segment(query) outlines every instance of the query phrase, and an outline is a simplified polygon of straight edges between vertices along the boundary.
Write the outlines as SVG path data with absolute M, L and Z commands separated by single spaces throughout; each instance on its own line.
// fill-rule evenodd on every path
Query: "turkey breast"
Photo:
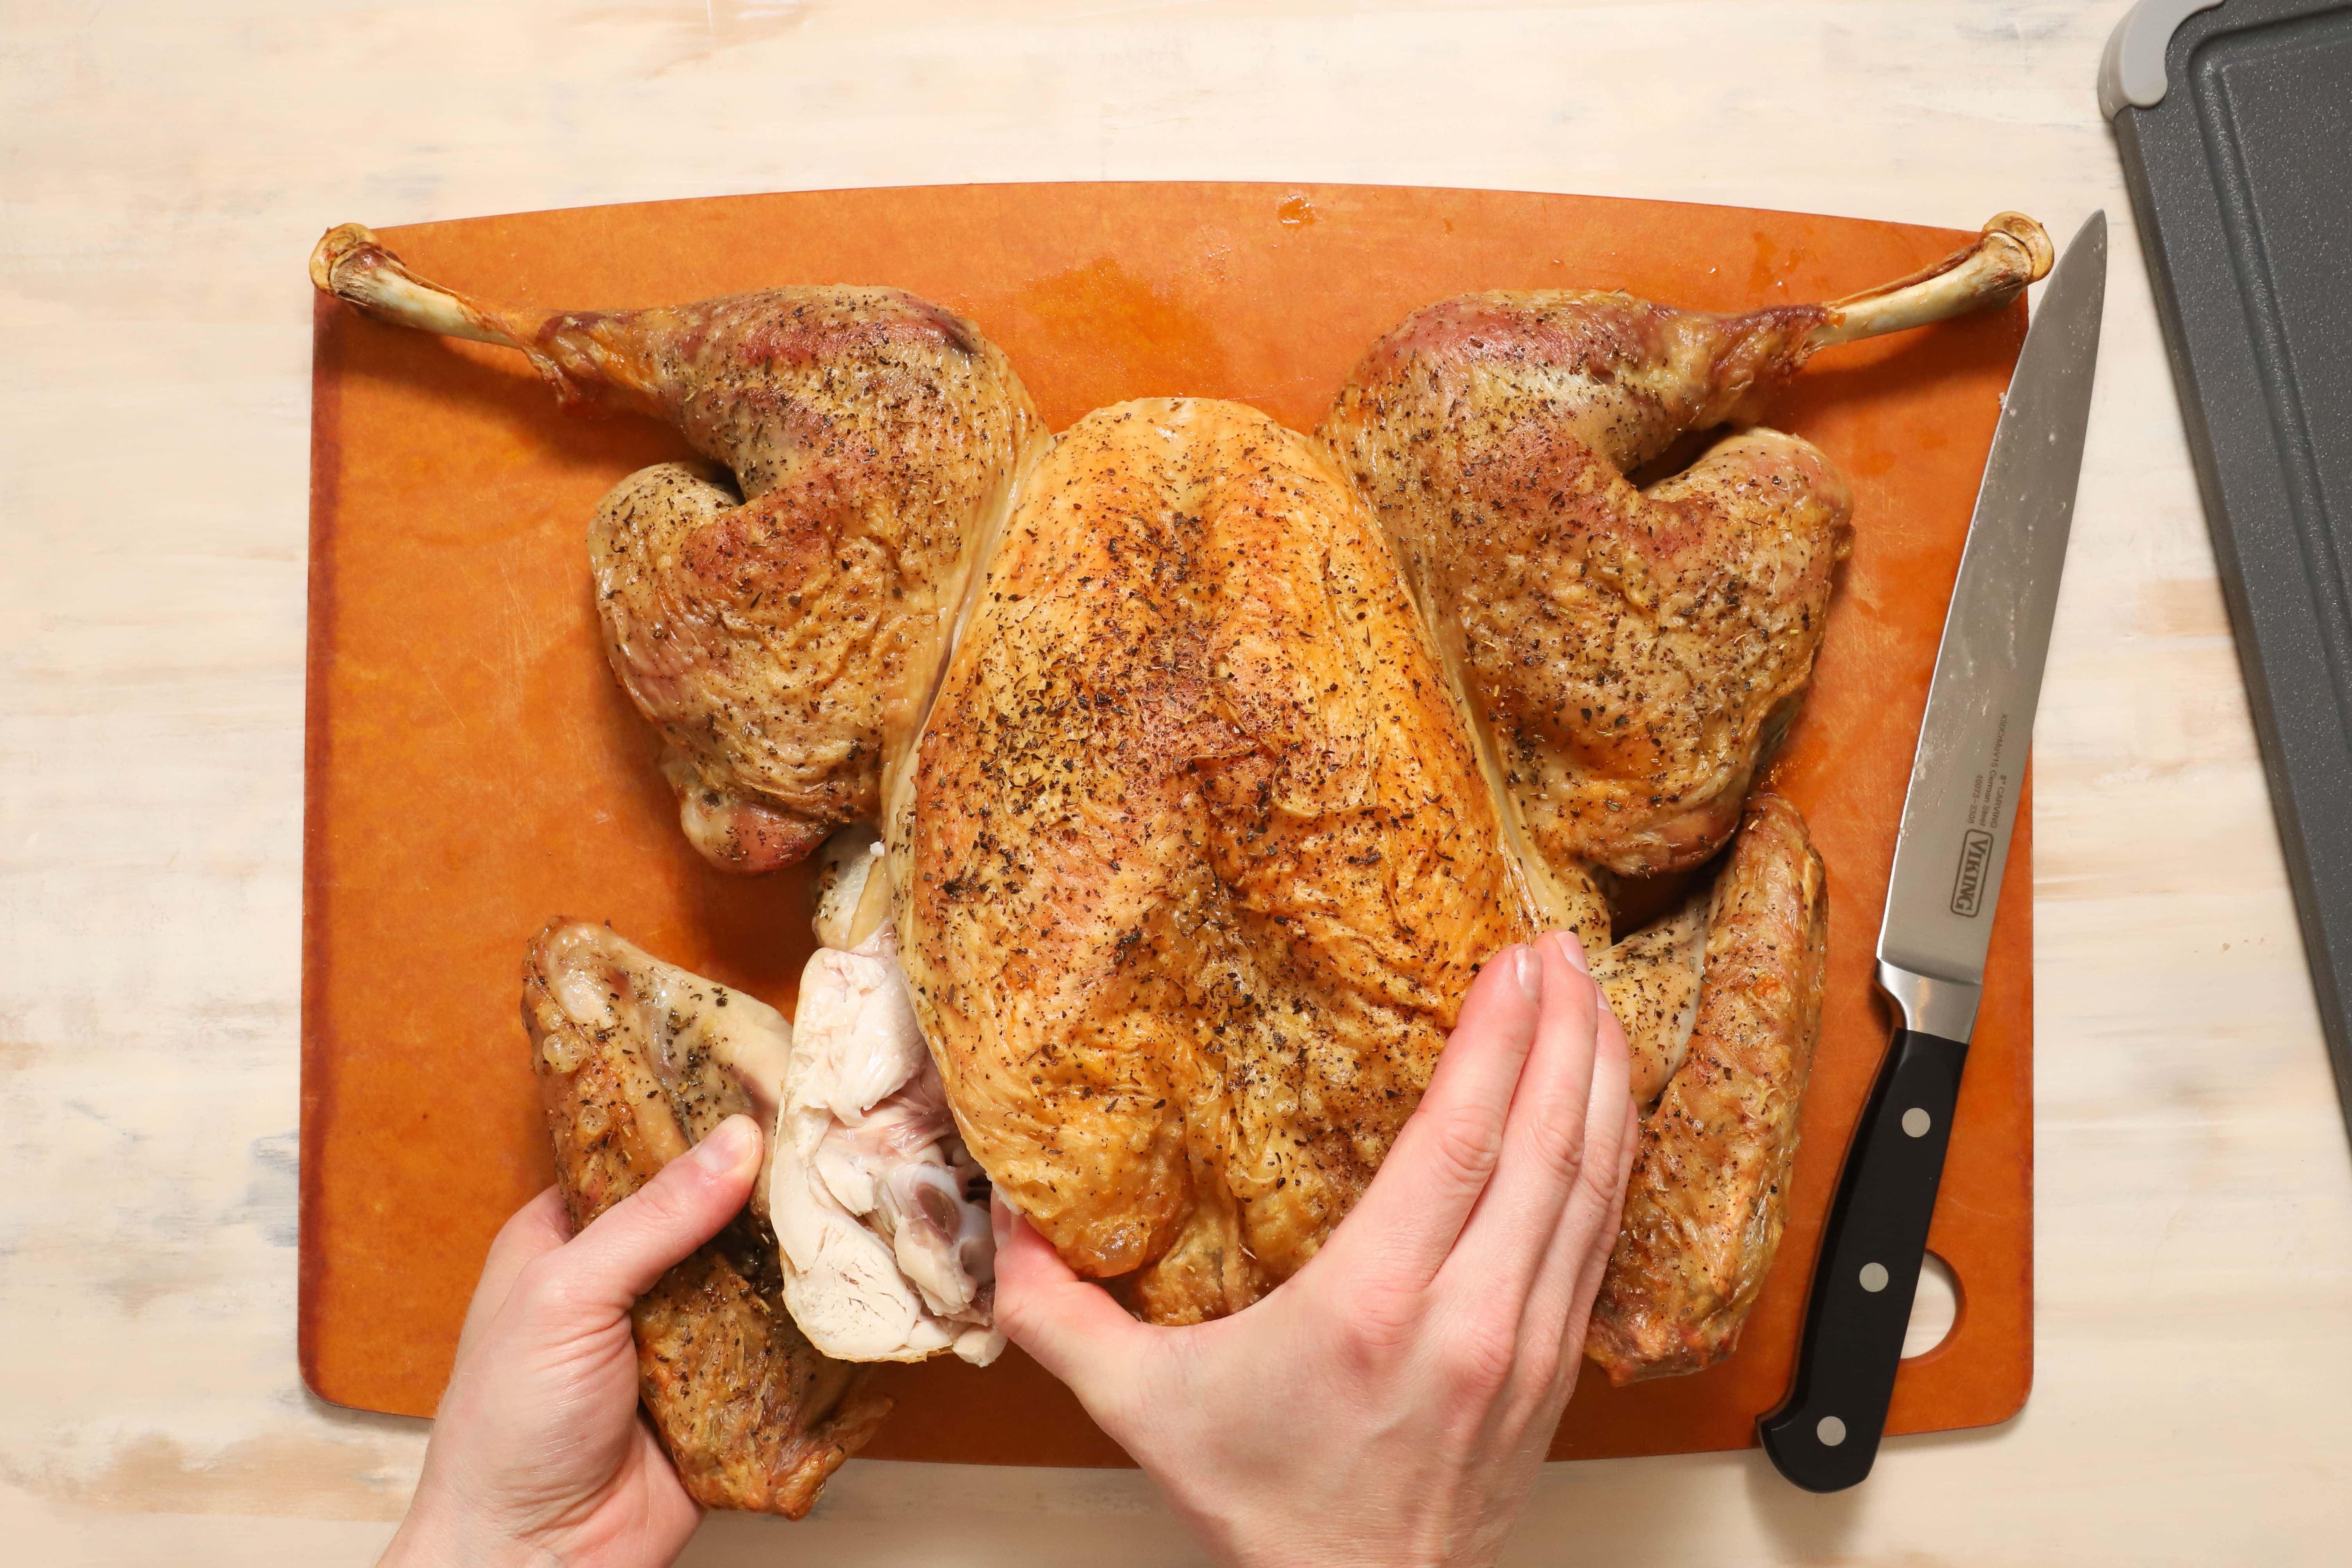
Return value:
M 1003 1351 L 1003 1336 L 992 1324 L 993 1249 L 987 1208 L 988 1184 L 956 1133 L 938 1070 L 920 1038 L 892 929 L 884 924 L 851 952 L 820 947 L 803 971 L 765 1195 L 783 1258 L 785 1305 L 819 1350 L 845 1361 L 916 1361 L 950 1350 L 983 1366 Z
M 1423 628 L 1372 518 L 1314 443 L 1241 405 L 1173 398 L 1092 413 L 1062 437 L 1024 489 L 925 733 L 908 811 L 891 833 L 908 975 L 965 1142 L 1002 1191 L 1083 1274 L 1136 1276 L 1136 1300 L 1154 1321 L 1186 1321 L 1238 1310 L 1302 1265 L 1359 1194 L 1420 1095 L 1479 963 L 1538 929 L 1537 910 Z M 1598 932 L 1606 916 L 1590 890 L 1580 921 Z

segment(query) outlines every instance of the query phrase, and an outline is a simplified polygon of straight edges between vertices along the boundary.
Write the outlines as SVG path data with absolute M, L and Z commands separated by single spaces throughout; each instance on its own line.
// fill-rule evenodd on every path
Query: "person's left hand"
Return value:
M 638 1366 L 629 1309 L 661 1275 L 718 1233 L 743 1207 L 761 1159 L 761 1131 L 750 1118 L 737 1115 L 572 1237 L 559 1193 L 551 1186 L 509 1219 L 492 1246 L 469 1309 L 411 1509 L 383 1559 L 383 1564 L 564 1564 L 568 1568 L 639 1568 L 673 1562 L 701 1517 L 638 1406 Z

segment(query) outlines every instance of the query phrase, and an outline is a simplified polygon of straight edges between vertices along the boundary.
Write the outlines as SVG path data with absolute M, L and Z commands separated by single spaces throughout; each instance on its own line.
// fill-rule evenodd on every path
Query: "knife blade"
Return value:
M 1893 1393 L 1984 975 L 1991 928 L 2040 690 L 2087 428 L 2106 272 L 2106 224 L 2102 211 L 2085 222 L 2052 272 L 2006 394 L 1947 616 L 1904 807 L 1877 951 L 1877 980 L 1901 1018 L 1845 1159 L 1818 1256 L 1790 1388 L 1784 1404 L 1758 1421 L 1759 1440 L 1782 1476 L 1811 1491 L 1836 1491 L 1864 1479 L 1875 1460 Z

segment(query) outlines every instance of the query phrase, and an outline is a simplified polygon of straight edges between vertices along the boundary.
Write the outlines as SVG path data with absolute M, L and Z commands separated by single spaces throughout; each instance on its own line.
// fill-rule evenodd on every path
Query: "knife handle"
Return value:
M 1761 1445 L 1783 1477 L 1810 1491 L 1829 1492 L 1853 1486 L 1869 1474 L 1884 1432 L 1941 1174 L 1967 1048 L 1965 1043 L 1907 1028 L 1897 1031 L 1850 1149 L 1822 1240 L 1789 1397 L 1757 1424 Z

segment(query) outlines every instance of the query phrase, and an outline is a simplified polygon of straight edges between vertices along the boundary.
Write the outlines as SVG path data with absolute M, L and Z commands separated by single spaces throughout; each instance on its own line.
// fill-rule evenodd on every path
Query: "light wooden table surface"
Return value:
M 298 952 L 310 242 L 333 221 L 386 224 L 591 203 L 793 188 L 1013 179 L 1263 178 L 1481 185 L 1695 199 L 1965 226 L 2015 206 L 2064 233 L 2102 205 L 2117 225 L 2097 403 L 2038 739 L 2039 1380 L 2024 1415 L 1988 1433 L 1894 1441 L 1864 1489 L 1819 1499 L 1786 1488 L 1755 1453 L 1552 1468 L 1514 1544 L 1515 1563 L 2340 1563 L 2352 1468 L 2352 1180 L 2207 538 L 2094 67 L 2121 0 L 2084 5 L 1891 1 L 1444 6 L 1392 0 L 933 0 L 925 4 L 502 0 L 403 6 L 308 0 L 128 1 L 105 6 L 15 4 L 0 26 L 0 1541 L 9 1563 L 367 1563 L 415 1480 L 425 1426 L 327 1408 L 304 1393 L 294 1361 Z M 1138 1477 L 854 1464 L 807 1523 L 713 1519 L 689 1562 L 1007 1564 L 1192 1562 L 1192 1551 Z

